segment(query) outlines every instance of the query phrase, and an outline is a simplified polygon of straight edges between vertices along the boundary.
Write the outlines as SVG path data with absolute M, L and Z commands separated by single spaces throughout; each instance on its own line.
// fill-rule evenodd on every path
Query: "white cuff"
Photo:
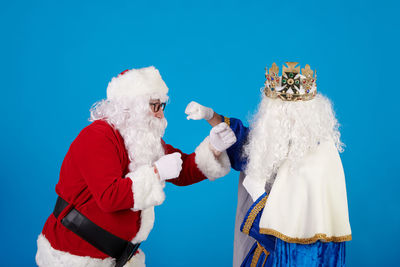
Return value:
M 129 177 L 132 181 L 132 188 L 134 203 L 133 211 L 143 210 L 150 207 L 162 204 L 165 198 L 165 195 L 163 189 L 163 183 L 159 179 L 158 175 L 154 172 L 154 168 L 148 165 L 144 165 L 139 167 L 138 169 L 133 172 L 127 174 L 126 177 Z
M 262 194 L 266 193 L 265 192 L 265 181 L 263 181 L 259 179 L 255 179 L 247 176 L 244 178 L 243 185 L 251 197 L 252 197 L 254 203 Z
M 210 180 L 214 180 L 223 176 L 227 175 L 229 172 L 231 167 L 228 155 L 227 155 L 226 151 L 223 151 L 220 156 L 216 158 L 210 148 L 209 141 L 209 137 L 206 137 L 202 143 L 196 148 L 195 153 L 196 154 L 195 161 L 197 166 L 204 175 Z
M 150 207 L 150 208 L 142 210 L 141 213 L 140 224 L 140 228 L 131 242 L 134 243 L 139 243 L 147 239 L 147 238 L 149 234 L 153 228 L 155 219 L 154 207 Z

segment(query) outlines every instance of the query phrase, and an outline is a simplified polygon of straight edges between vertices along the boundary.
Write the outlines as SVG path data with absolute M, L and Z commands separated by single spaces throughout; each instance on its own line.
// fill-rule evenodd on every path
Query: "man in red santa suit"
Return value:
M 181 186 L 197 183 L 207 178 L 213 180 L 227 174 L 230 169 L 230 162 L 225 150 L 237 140 L 233 132 L 226 124 L 221 124 L 211 130 L 209 135 L 196 149 L 193 154 L 186 154 L 166 143 L 161 139 L 167 124 L 163 111 L 167 100 L 168 89 L 157 70 L 153 67 L 127 70 L 111 80 L 107 89 L 107 99 L 98 102 L 91 110 L 91 124 L 83 129 L 71 145 L 62 165 L 59 180 L 56 186 L 58 197 L 54 211 L 47 220 L 37 241 L 38 247 L 36 262 L 40 266 L 144 266 L 145 255 L 137 246 L 149 236 L 155 219 L 154 206 L 162 204 L 165 198 L 163 189 L 166 181 Z

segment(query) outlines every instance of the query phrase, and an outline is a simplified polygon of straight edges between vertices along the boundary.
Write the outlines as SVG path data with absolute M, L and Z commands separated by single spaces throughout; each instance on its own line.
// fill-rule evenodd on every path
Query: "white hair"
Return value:
M 168 96 L 153 94 L 140 96 L 133 99 L 105 99 L 95 103 L 90 110 L 91 115 L 89 121 L 104 120 L 117 129 L 123 138 L 131 162 L 129 166 L 129 171 L 133 171 L 138 167 L 145 164 L 152 164 L 165 154 L 161 143 L 161 139 L 164 134 L 165 129 L 167 125 L 167 120 L 154 117 L 151 113 L 149 103 L 150 99 L 158 99 L 162 102 L 167 102 Z
M 263 92 L 261 102 L 259 106 L 258 111 L 255 115 L 250 130 L 248 141 L 244 148 L 243 154 L 248 159 L 248 163 L 245 172 L 247 176 L 251 176 L 260 179 L 267 178 L 266 189 L 268 190 L 272 185 L 278 168 L 284 160 L 288 161 L 290 167 L 290 171 L 295 171 L 296 164 L 307 152 L 316 148 L 320 142 L 332 138 L 338 150 L 342 153 L 344 144 L 340 141 L 339 125 L 336 119 L 329 99 L 319 94 L 309 101 L 298 101 L 294 102 L 266 97 Z

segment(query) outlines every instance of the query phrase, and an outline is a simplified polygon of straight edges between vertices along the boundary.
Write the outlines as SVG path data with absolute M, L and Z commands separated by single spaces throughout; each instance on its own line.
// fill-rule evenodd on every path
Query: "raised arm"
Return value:
M 192 101 L 187 106 L 185 110 L 185 112 L 188 116 L 187 115 L 187 119 L 198 120 L 204 119 L 213 127 L 217 125 L 222 122 L 222 116 L 213 111 L 213 109 L 208 107 L 203 106 L 196 102 Z
M 199 103 L 192 101 L 187 105 L 185 112 L 188 116 L 187 119 L 199 120 L 204 119 L 213 127 L 218 127 L 218 125 L 222 123 L 226 123 L 232 130 L 235 134 L 237 140 L 232 146 L 227 149 L 227 153 L 229 157 L 232 168 L 238 171 L 244 171 L 247 161 L 243 154 L 243 148 L 248 138 L 249 128 L 243 125 L 243 123 L 238 119 L 225 117 L 213 111 L 213 109 L 199 104 Z

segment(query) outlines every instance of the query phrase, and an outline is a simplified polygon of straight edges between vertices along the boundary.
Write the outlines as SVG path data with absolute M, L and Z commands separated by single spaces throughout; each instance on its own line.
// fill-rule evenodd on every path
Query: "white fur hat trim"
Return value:
M 108 85 L 107 90 L 107 98 L 115 100 L 116 99 L 130 99 L 134 98 L 138 96 L 147 95 L 167 95 L 168 89 L 159 72 L 154 66 L 144 68 L 127 70 L 123 72 L 116 77 L 113 77 Z

